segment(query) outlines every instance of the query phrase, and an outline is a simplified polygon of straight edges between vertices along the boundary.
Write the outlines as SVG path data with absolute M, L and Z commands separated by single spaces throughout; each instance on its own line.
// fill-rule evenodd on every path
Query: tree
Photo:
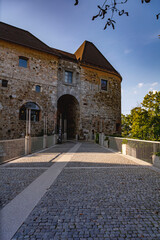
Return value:
M 122 114 L 121 115 L 121 124 L 122 136 L 125 137 L 129 137 L 130 135 L 131 128 L 132 122 L 131 124 L 131 119 L 130 115 L 126 115 L 126 116 Z
M 150 124 L 148 112 L 140 107 L 137 107 L 133 109 L 132 108 L 131 113 L 132 122 L 131 131 L 131 137 L 141 139 L 145 139 L 145 140 L 149 139 L 149 130 Z
M 155 92 L 154 94 L 151 90 L 144 98 L 143 103 L 142 101 L 142 105 L 148 112 L 149 110 L 150 115 L 155 116 L 160 116 L 160 92 Z
M 142 101 L 141 107 L 137 107 L 132 109 L 130 114 L 126 116 L 122 115 L 122 136 L 125 137 L 129 137 L 147 140 L 160 140 L 160 90 L 159 92 L 153 93 L 154 92 L 149 92 L 144 98 L 143 103 Z
M 98 12 L 94 17 L 93 15 L 92 20 L 94 20 L 99 17 L 102 19 L 107 18 L 106 25 L 105 23 L 104 30 L 109 26 L 113 26 L 112 27 L 114 30 L 115 28 L 116 21 L 113 19 L 115 14 L 118 14 L 120 16 L 124 15 L 129 16 L 129 15 L 130 14 L 123 9 L 118 8 L 128 2 L 128 0 L 104 0 L 104 2 L 102 6 L 98 5 L 97 8 L 98 8 Z M 143 3 L 148 3 L 152 0 L 139 0 Z M 79 4 L 79 0 L 75 0 L 75 4 L 73 5 L 77 5 Z M 160 14 L 159 12 L 156 16 L 157 20 L 158 19 L 160 18 Z M 107 16 L 109 15 L 111 17 L 106 17 L 107 14 Z
M 150 138 L 157 140 L 160 138 L 160 91 L 154 93 L 150 91 L 144 98 L 143 102 L 142 103 L 143 108 L 148 112 L 150 121 L 150 126 L 149 130 Z

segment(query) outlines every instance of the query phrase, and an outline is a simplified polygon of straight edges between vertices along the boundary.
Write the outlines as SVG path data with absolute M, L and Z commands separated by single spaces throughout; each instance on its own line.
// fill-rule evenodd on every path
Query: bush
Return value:
M 157 156 L 160 157 L 160 152 L 158 152 L 154 154 Z
M 104 141 L 108 141 L 109 139 L 109 137 L 107 135 L 104 140 Z
M 122 142 L 122 144 L 127 144 L 128 142 L 128 140 L 127 139 L 123 139 Z

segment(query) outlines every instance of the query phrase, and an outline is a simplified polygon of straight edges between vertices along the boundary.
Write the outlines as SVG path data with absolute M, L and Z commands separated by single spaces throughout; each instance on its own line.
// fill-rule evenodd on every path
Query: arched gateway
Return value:
M 62 95 L 58 100 L 57 105 L 57 123 L 58 131 L 62 130 L 61 131 L 63 135 L 64 133 L 65 138 L 70 139 L 75 139 L 78 134 L 79 128 L 80 110 L 79 103 L 77 99 L 73 96 L 68 94 L 64 94 L 66 95 Z

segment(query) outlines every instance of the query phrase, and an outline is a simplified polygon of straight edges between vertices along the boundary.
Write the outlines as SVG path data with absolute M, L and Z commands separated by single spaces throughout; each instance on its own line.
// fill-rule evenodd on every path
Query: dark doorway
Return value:
M 67 120 L 66 129 L 67 135 L 67 139 L 74 139 L 76 138 L 76 134 L 78 134 L 79 126 L 79 116 L 80 118 L 79 104 L 77 100 L 74 96 L 67 94 L 62 96 L 58 99 L 57 106 L 58 111 L 57 112 L 57 128 L 58 132 L 61 127 L 62 135 L 65 131 L 65 120 Z

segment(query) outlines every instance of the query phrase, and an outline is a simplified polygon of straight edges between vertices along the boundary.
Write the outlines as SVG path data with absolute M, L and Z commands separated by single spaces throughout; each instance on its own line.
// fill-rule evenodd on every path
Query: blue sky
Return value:
M 156 14 L 160 12 L 160 4 L 159 0 L 153 0 L 148 4 L 141 4 L 141 0 L 128 0 L 128 3 L 123 6 L 125 10 L 129 12 L 129 17 L 123 16 L 114 18 L 117 22 L 115 31 L 110 28 L 104 31 L 103 28 L 106 21 L 98 19 L 92 22 L 92 16 L 97 14 L 97 6 L 102 4 L 105 0 L 79 0 L 79 5 L 75 7 L 74 0 L 0 0 L 0 21 L 4 22 L 29 31 L 48 45 L 55 48 L 74 53 L 84 40 L 92 41 L 102 53 L 123 77 L 122 86 L 122 113 L 128 114 L 132 108 L 137 106 L 142 102 L 143 98 L 150 90 L 155 91 L 160 91 L 160 40 L 158 36 L 160 33 L 160 20 L 156 21 Z

